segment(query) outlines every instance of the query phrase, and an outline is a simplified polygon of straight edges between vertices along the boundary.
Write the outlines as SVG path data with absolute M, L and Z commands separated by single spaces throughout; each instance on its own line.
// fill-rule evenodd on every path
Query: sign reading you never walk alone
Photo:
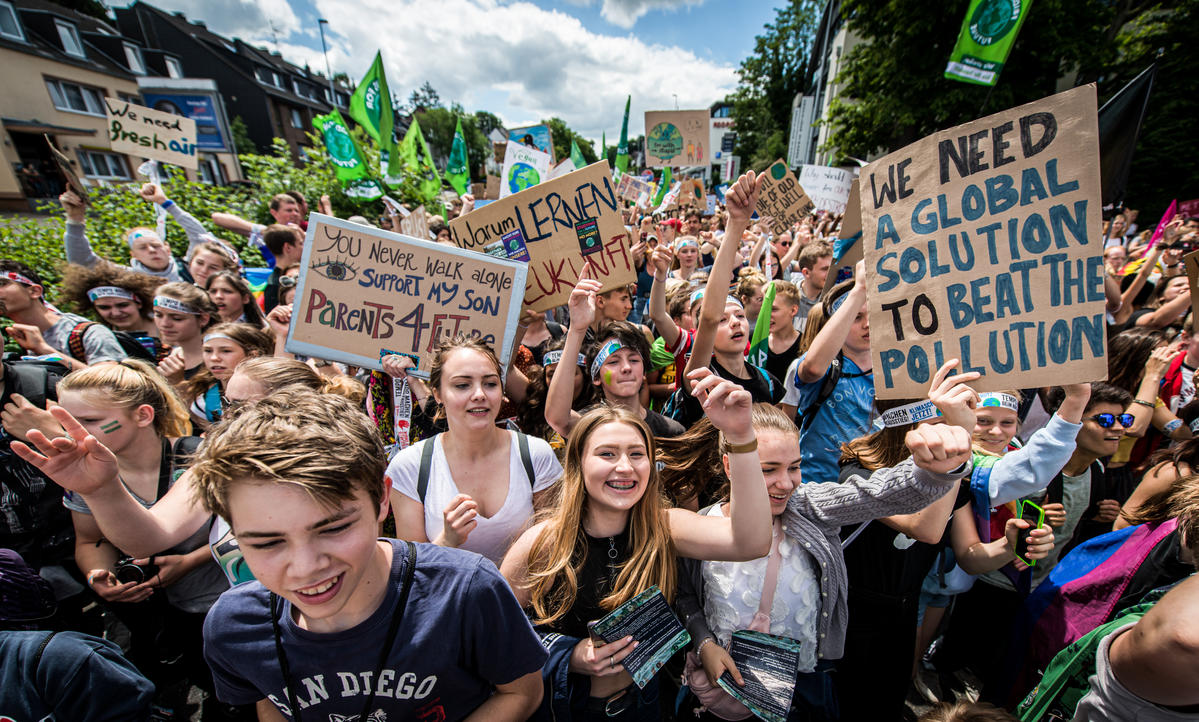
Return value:
M 875 390 L 879 399 L 924 398 L 933 372 L 947 359 L 960 358 L 962 371 L 980 371 L 983 377 L 971 386 L 986 391 L 1098 380 L 1107 377 L 1104 276 L 1100 245 L 1101 223 L 1096 89 L 1090 84 L 934 134 L 864 167 L 860 175 L 862 219 Z
M 415 375 L 426 378 L 437 342 L 459 333 L 478 337 L 495 349 L 503 365 L 508 361 L 521 308 L 520 298 L 526 282 L 527 268 L 521 263 L 494 258 L 313 213 L 309 220 L 299 283 L 286 346 L 287 351 L 379 370 L 382 353 L 395 353 L 411 357 L 418 363 Z
M 529 276 L 523 304 L 538 312 L 566 303 L 586 260 L 591 262 L 593 277 L 601 281 L 604 292 L 634 282 L 636 277 L 626 240 L 626 232 L 620 210 L 621 206 L 605 159 L 584 168 L 504 198 L 451 221 L 449 227 L 453 242 L 461 248 L 527 262 Z

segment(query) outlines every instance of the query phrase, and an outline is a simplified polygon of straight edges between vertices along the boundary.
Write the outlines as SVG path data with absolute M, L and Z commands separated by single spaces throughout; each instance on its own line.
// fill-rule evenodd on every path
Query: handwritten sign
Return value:
M 771 165 L 764 173 L 766 178 L 759 196 L 756 209 L 760 216 L 772 218 L 773 231 L 776 235 L 786 230 L 793 224 L 798 222 L 812 212 L 814 204 L 788 167 L 781 158 Z
M 535 148 L 550 156 L 552 160 L 555 156 L 552 138 L 552 130 L 546 124 L 527 126 L 509 130 L 509 142 Z
M 800 169 L 799 182 L 814 203 L 816 210 L 823 210 L 835 213 L 843 213 L 847 204 L 850 188 L 854 180 L 852 172 L 835 167 L 804 165 Z
M 105 97 L 108 139 L 113 151 L 170 163 L 192 169 L 198 169 L 196 123 L 193 119 L 156 110 L 113 98 Z
M 429 240 L 430 236 L 428 221 L 428 215 L 424 204 L 404 217 L 400 222 L 399 229 L 402 234 L 423 240 Z
M 70 189 L 86 204 L 89 200 L 89 194 L 85 186 L 74 169 L 69 158 L 57 149 L 47 134 L 43 134 L 51 152 L 52 157 L 58 169 L 66 180 Z
M 876 397 L 885 399 L 924 398 L 932 375 L 945 359 L 960 358 L 962 371 L 983 373 L 974 388 L 985 391 L 1093 381 L 1107 378 L 1104 273 L 1101 251 L 1101 205 L 1095 85 L 1087 85 L 934 134 L 866 166 L 860 175 L 863 235 Z
M 707 203 L 705 199 L 706 195 L 702 179 L 698 178 L 686 178 L 681 181 L 681 189 L 679 199 L 679 206 L 684 207 L 690 206 L 697 207 L 705 207 Z
M 529 256 L 529 281 L 524 298 L 524 306 L 541 311 L 566 303 L 586 259 L 606 291 L 635 281 L 635 271 L 627 248 L 625 227 L 607 162 L 602 160 L 580 170 L 513 195 L 453 220 L 449 225 L 453 242 L 462 249 L 482 251 L 504 241 L 505 235 L 517 230 Z
M 617 194 L 623 199 L 636 203 L 643 193 L 648 195 L 652 193 L 652 184 L 637 176 L 630 173 L 623 173 L 617 184 Z
M 646 138 L 645 143 L 646 166 L 653 167 L 707 166 L 711 161 L 708 145 L 709 137 L 710 114 L 708 110 L 685 110 L 681 111 L 649 111 L 645 113 Z
M 505 156 L 498 197 L 500 199 L 535 186 L 549 179 L 551 158 L 548 154 L 515 142 L 509 142 L 506 147 Z
M 526 284 L 527 268 L 521 263 L 498 259 L 317 214 L 310 216 L 295 304 L 285 349 L 289 352 L 380 370 L 383 351 L 411 357 L 418 364 L 414 375 L 426 379 L 438 342 L 459 333 L 478 337 L 491 346 L 505 365 L 509 359 L 520 312 L 520 295 Z
M 864 258 L 862 238 L 861 204 L 860 199 L 859 182 L 856 177 L 852 182 L 844 214 L 834 244 L 834 256 L 832 264 L 834 283 L 839 283 L 850 278 L 857 263 Z

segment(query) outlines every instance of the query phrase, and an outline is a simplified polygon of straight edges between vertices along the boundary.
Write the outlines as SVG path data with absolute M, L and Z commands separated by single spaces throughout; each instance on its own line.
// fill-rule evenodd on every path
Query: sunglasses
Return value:
M 284 275 L 279 278 L 279 282 L 280 288 L 291 288 L 296 286 L 297 281 L 296 277 L 292 276 Z
M 1110 428 L 1118 421 L 1121 426 L 1127 428 L 1132 426 L 1134 422 L 1134 416 L 1129 413 L 1116 414 L 1104 413 L 1089 416 L 1088 419 L 1095 421 L 1100 427 L 1105 429 Z

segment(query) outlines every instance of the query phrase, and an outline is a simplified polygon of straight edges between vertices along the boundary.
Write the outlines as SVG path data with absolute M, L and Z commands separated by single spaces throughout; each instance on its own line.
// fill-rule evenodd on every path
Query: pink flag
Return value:
M 1173 200 L 1158 224 L 1148 244 L 1148 249 L 1152 249 L 1163 236 L 1165 228 L 1177 212 L 1177 199 Z

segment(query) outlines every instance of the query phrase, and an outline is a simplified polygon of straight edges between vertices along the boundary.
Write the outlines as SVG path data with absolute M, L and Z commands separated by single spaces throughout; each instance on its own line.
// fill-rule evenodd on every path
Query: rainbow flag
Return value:
M 243 275 L 249 286 L 252 294 L 261 307 L 263 295 L 273 269 L 269 268 L 243 268 Z

